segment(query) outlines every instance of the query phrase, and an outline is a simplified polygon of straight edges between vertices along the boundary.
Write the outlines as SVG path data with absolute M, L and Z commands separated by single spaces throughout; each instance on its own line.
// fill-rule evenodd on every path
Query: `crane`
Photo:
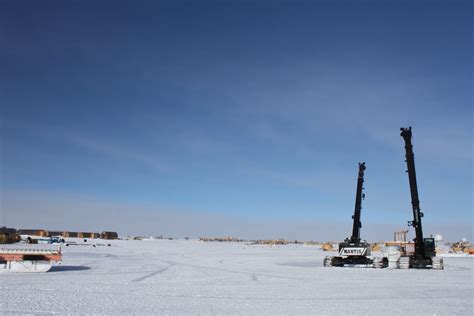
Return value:
M 372 266 L 373 261 L 374 260 L 368 257 L 371 251 L 370 243 L 369 245 L 366 241 L 362 241 L 360 237 L 360 230 L 362 226 L 360 218 L 361 218 L 362 201 L 366 195 L 363 193 L 364 173 L 366 169 L 365 162 L 360 162 L 359 165 L 354 213 L 352 217 L 353 221 L 352 237 L 346 238 L 343 242 L 339 244 L 339 256 L 327 256 L 324 260 L 324 266 L 328 267 L 331 266 L 337 266 L 341 267 L 347 265 L 351 266 L 360 265 Z
M 415 251 L 413 255 L 400 258 L 400 268 L 423 268 L 443 269 L 443 262 L 442 258 L 436 257 L 434 238 L 423 238 L 422 222 L 421 219 L 424 215 L 421 211 L 420 206 L 415 168 L 412 138 L 412 127 L 404 128 L 403 126 L 400 130 L 405 143 L 406 162 L 411 196 L 411 200 L 413 215 L 413 220 L 408 222 L 408 226 L 413 226 L 415 230 L 415 236 L 414 240 L 415 246 Z

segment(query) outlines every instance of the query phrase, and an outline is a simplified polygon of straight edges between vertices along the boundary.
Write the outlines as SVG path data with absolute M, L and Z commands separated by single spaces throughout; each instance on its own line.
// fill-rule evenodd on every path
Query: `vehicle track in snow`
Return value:
M 147 253 L 142 255 L 152 260 L 153 260 L 162 262 L 166 264 L 194 268 L 207 276 L 214 276 L 213 272 L 217 271 L 248 276 L 250 280 L 255 281 L 260 277 L 277 278 L 277 279 L 294 280 L 302 281 L 305 278 L 292 277 L 285 275 L 270 273 L 262 273 L 254 271 L 247 271 L 237 270 L 229 268 L 222 268 L 214 266 L 200 265 L 182 261 L 184 258 L 192 262 L 197 260 L 186 255 L 175 256 L 177 255 L 165 254 L 169 257 L 172 257 L 173 261 L 166 261 L 155 258 L 152 254 Z M 225 260 L 219 260 L 215 263 L 221 263 Z M 154 274 L 152 273 L 150 277 L 159 274 L 159 273 Z M 163 272 L 167 270 L 165 268 Z
M 153 272 L 141 277 L 137 278 L 138 279 L 134 279 L 130 282 L 140 282 L 145 280 L 154 276 L 162 273 L 169 269 L 171 267 L 175 265 L 172 263 L 173 264 L 169 264 L 168 266 Z

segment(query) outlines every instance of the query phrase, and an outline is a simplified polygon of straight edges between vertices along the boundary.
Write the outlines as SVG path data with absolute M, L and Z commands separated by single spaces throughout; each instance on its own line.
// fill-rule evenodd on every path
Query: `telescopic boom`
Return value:
M 362 199 L 364 198 L 364 194 L 362 193 L 364 180 L 365 162 L 361 162 L 363 163 L 359 163 L 359 170 L 358 175 L 356 195 L 354 215 L 352 216 L 353 220 L 353 228 L 351 237 L 350 242 L 355 243 L 360 243 L 360 229 L 362 226 L 360 219 L 361 215 L 362 203 Z

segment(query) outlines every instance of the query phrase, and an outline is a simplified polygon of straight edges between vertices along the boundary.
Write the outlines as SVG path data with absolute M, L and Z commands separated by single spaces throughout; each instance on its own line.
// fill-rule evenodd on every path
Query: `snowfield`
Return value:
M 327 253 L 314 246 L 293 245 L 277 246 L 248 245 L 244 243 L 225 243 L 176 240 L 112 241 L 112 247 L 102 246 L 95 247 L 80 245 L 63 247 L 63 263 L 47 273 L 37 274 L 0 274 L 0 314 L 203 314 L 208 315 L 241 314 L 266 315 L 289 314 L 373 314 L 474 315 L 473 258 L 467 257 L 458 258 L 450 257 L 445 258 L 445 270 L 438 271 L 424 270 L 403 270 L 360 268 L 323 268 L 322 263 Z

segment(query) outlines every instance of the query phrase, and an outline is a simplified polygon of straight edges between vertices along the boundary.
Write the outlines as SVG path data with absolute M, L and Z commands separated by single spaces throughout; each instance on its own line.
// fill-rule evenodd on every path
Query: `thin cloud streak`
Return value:
M 154 155 L 141 153 L 136 149 L 122 145 L 109 142 L 98 141 L 97 138 L 93 139 L 87 138 L 80 136 L 65 136 L 64 139 L 70 143 L 78 146 L 86 150 L 105 155 L 116 160 L 125 160 L 131 162 L 143 164 L 159 172 L 171 172 L 175 169 L 171 165 L 164 163 L 158 159 Z

